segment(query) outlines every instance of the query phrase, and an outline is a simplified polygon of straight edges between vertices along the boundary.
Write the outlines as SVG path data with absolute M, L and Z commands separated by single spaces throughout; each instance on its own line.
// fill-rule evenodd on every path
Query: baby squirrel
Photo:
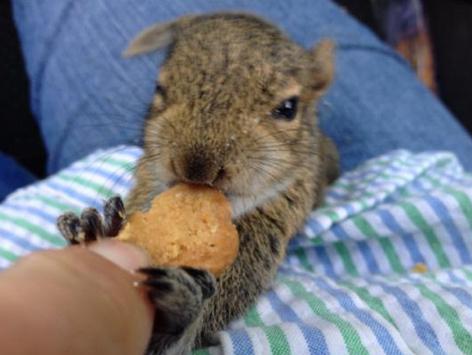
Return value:
M 309 212 L 321 202 L 324 187 L 338 176 L 338 157 L 335 145 L 318 129 L 314 105 L 328 87 L 333 77 L 333 44 L 325 39 L 312 50 L 306 50 L 293 42 L 274 26 L 254 15 L 235 13 L 218 13 L 198 16 L 186 16 L 171 22 L 155 25 L 142 32 L 130 45 L 125 54 L 131 56 L 167 48 L 168 54 L 161 70 L 145 128 L 144 153 L 135 172 L 136 184 L 124 206 L 119 197 L 112 198 L 105 204 L 103 218 L 95 209 L 86 209 L 80 217 L 68 212 L 57 220 L 60 232 L 73 243 L 94 240 L 99 236 L 116 236 L 125 222 L 124 215 L 148 209 L 155 196 L 177 182 L 185 182 L 210 185 L 222 190 L 230 200 L 240 239 L 239 253 L 234 264 L 217 279 L 206 271 L 188 268 L 152 267 L 140 270 L 147 278 L 146 283 L 150 297 L 156 306 L 156 322 L 153 336 L 149 346 L 149 354 L 180 354 L 189 352 L 192 348 L 211 344 L 215 341 L 214 334 L 225 327 L 230 321 L 242 315 L 261 293 L 269 287 L 284 256 L 288 241 L 302 225 Z

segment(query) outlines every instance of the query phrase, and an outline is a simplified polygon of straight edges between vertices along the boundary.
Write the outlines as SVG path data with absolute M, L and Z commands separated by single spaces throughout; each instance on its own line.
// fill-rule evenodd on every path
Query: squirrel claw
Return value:
M 120 197 L 116 196 L 106 201 L 104 207 L 104 217 L 94 208 L 87 208 L 81 213 L 80 217 L 70 211 L 58 217 L 57 224 L 56 222 L 59 231 L 68 242 L 73 245 L 78 244 L 84 244 L 98 240 L 103 237 L 108 238 L 115 237 L 123 227 L 126 222 L 126 215 L 124 205 Z

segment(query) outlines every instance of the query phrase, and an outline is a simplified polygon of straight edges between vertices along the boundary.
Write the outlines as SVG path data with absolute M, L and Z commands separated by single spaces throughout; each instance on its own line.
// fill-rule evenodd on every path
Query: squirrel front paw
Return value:
M 122 200 L 119 196 L 115 196 L 106 201 L 104 207 L 104 213 L 103 217 L 95 208 L 87 208 L 81 213 L 80 217 L 73 213 L 69 212 L 58 217 L 57 226 L 60 232 L 67 241 L 71 244 L 88 243 L 103 238 L 116 237 L 126 222 L 126 214 L 124 205 Z
M 178 336 L 184 332 L 186 328 L 194 322 L 201 312 L 204 301 L 213 295 L 216 289 L 216 280 L 212 274 L 203 270 L 186 267 L 147 267 L 137 270 L 147 278 L 139 283 L 146 287 L 149 299 L 155 306 L 156 311 L 154 329 L 155 333 L 165 334 Z

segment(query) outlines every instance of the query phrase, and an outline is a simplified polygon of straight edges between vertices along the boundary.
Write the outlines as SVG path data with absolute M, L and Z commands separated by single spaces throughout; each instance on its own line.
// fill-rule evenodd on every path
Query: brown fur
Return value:
M 256 17 L 244 14 L 215 14 L 183 18 L 174 22 L 150 28 L 132 43 L 126 54 L 134 55 L 169 46 L 169 52 L 158 81 L 165 91 L 154 99 L 146 126 L 144 153 L 136 172 L 136 186 L 132 191 L 127 202 L 128 213 L 147 209 L 153 197 L 177 181 L 190 181 L 189 176 L 195 176 L 203 183 L 213 184 L 227 194 L 231 201 L 243 196 L 240 206 L 241 213 L 235 220 L 240 235 L 240 251 L 235 263 L 217 281 L 217 290 L 179 345 L 168 351 L 178 353 L 188 350 L 196 338 L 196 345 L 204 345 L 215 331 L 221 330 L 233 319 L 243 314 L 261 292 L 269 287 L 279 265 L 284 257 L 287 244 L 313 207 L 321 202 L 323 188 L 337 176 L 337 154 L 334 145 L 319 132 L 313 105 L 328 87 L 333 75 L 332 43 L 324 40 L 313 50 L 307 51 L 293 42 L 275 27 Z M 291 96 L 300 96 L 297 117 L 292 121 L 275 120 L 269 113 L 283 101 Z M 269 191 L 274 192 L 265 200 L 260 198 L 255 205 L 250 199 L 262 196 Z

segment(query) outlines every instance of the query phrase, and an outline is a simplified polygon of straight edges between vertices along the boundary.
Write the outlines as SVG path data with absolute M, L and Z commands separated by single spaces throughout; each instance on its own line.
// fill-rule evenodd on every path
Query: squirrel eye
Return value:
M 298 97 L 292 97 L 288 99 L 283 101 L 280 105 L 271 112 L 271 114 L 275 119 L 279 119 L 283 120 L 290 121 L 294 119 L 297 113 L 298 99 Z

